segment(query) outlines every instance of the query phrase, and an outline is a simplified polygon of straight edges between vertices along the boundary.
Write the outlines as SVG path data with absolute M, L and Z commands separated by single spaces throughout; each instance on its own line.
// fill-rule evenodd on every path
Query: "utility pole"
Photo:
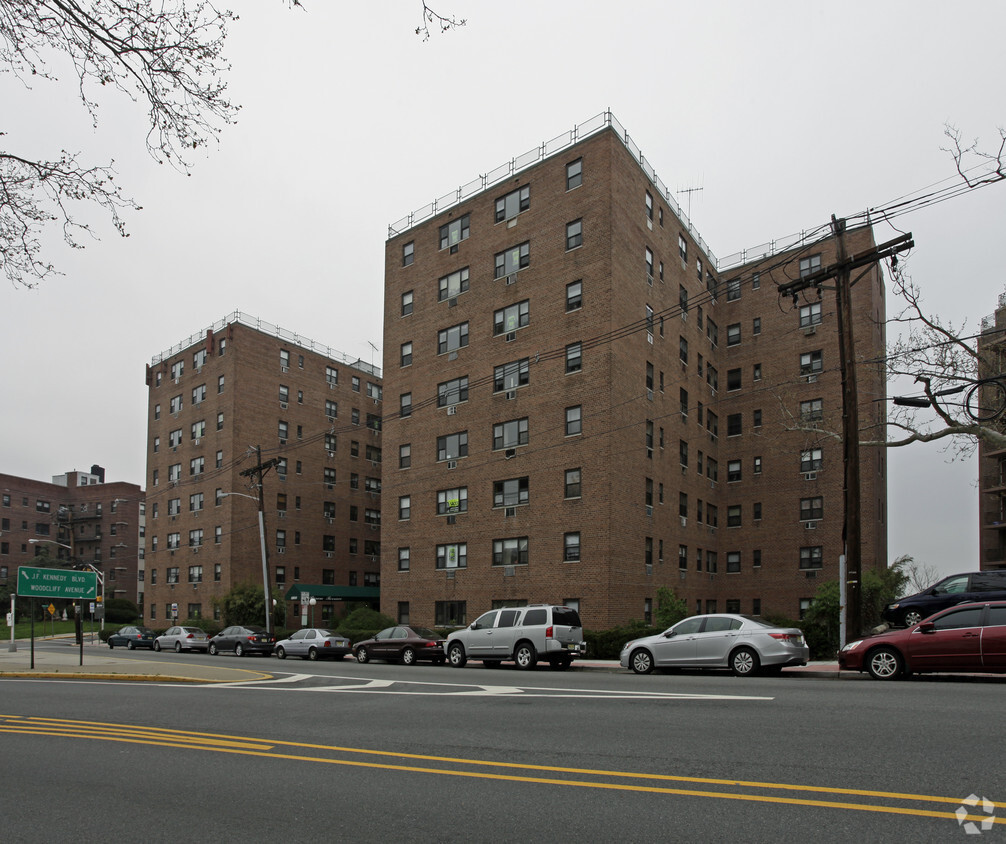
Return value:
M 832 228 L 838 240 L 837 262 L 778 288 L 780 295 L 797 297 L 799 292 L 813 286 L 819 287 L 824 279 L 835 279 L 836 302 L 842 394 L 843 490 L 843 554 L 844 566 L 840 566 L 841 594 L 845 594 L 842 645 L 860 637 L 862 620 L 861 603 L 862 562 L 861 557 L 861 479 L 859 441 L 859 412 L 856 361 L 852 320 L 851 295 L 852 288 L 851 271 L 858 267 L 870 265 L 914 246 L 911 233 L 904 235 L 855 255 L 848 255 L 845 241 L 846 221 L 832 215 Z
M 261 446 L 256 447 L 258 464 L 240 472 L 242 476 L 255 476 L 257 480 L 259 529 L 266 618 L 265 625 L 267 633 L 271 634 L 273 630 L 272 619 L 272 604 L 268 563 L 268 555 L 265 528 L 264 503 L 264 486 L 263 481 L 264 475 L 268 470 L 281 464 L 284 458 L 273 458 L 263 463 L 261 457 Z

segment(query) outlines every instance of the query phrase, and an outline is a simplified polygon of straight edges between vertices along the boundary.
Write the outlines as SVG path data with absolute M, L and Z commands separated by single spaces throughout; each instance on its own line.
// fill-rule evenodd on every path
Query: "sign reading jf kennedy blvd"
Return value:
M 54 599 L 93 600 L 97 597 L 97 576 L 95 572 L 85 571 L 38 568 L 21 566 L 18 570 L 17 594 L 22 597 L 40 597 Z

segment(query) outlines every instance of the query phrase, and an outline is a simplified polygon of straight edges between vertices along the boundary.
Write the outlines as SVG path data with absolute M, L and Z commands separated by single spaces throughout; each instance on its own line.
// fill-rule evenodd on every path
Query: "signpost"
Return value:
M 17 592 L 19 596 L 32 598 L 31 666 L 34 670 L 34 599 L 38 597 L 49 599 L 68 599 L 78 602 L 97 599 L 97 576 L 95 572 L 74 570 L 41 568 L 22 566 L 18 567 Z M 83 636 L 79 638 L 80 656 L 80 664 L 83 665 Z

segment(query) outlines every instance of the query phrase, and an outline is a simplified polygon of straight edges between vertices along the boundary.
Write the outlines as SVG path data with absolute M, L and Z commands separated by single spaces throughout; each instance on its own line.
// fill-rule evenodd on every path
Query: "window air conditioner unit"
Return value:
M 804 335 L 809 336 L 816 334 L 816 326 L 812 325 L 804 328 Z
M 653 343 L 653 333 L 648 331 L 646 335 L 647 339 L 647 342 L 652 345 Z
M 287 373 L 289 370 L 290 369 L 286 366 L 281 366 L 281 372 L 283 373 Z
M 449 569 L 446 571 L 446 575 L 447 579 L 454 579 L 455 577 L 455 569 Z
M 512 331 L 505 335 L 505 342 L 513 342 L 516 338 L 516 331 Z
M 648 516 L 652 516 L 653 514 L 653 509 L 652 505 L 646 505 L 646 515 Z
M 505 392 L 505 397 L 507 400 L 511 400 L 515 399 L 517 394 L 515 390 L 510 390 Z
M 511 285 L 515 283 L 517 279 L 515 273 L 506 277 L 506 284 Z
M 452 525 L 456 523 L 456 516 L 453 514 L 451 514 L 447 516 L 447 524 Z
M 515 576 L 515 565 L 505 565 L 504 568 L 504 577 L 511 577 Z
M 681 515 L 680 520 L 681 527 L 687 527 L 687 517 Z
M 653 391 L 651 388 L 647 388 L 647 398 L 649 401 L 653 401 Z
M 333 552 L 329 551 L 325 551 L 325 557 L 328 558 L 332 558 L 333 556 Z
M 652 287 L 653 283 L 653 276 L 649 274 L 647 274 L 647 284 Z
M 448 299 L 448 306 L 451 308 L 456 307 L 458 301 L 457 297 L 453 297 Z
M 817 374 L 808 374 L 806 378 L 807 383 L 815 383 L 818 379 Z
M 804 525 L 805 529 L 812 530 L 816 529 L 816 522 L 812 521 L 807 521 Z
M 455 469 L 457 465 L 457 461 L 455 460 L 448 460 L 447 463 L 447 469 Z
M 516 517 L 516 507 L 505 507 L 505 518 L 512 517 Z
M 278 510 L 276 515 L 280 518 L 285 518 L 287 514 L 286 515 L 286 510 Z
M 329 381 L 328 384 L 330 389 L 334 390 L 337 386 L 335 382 Z
M 446 415 L 455 415 L 456 413 L 456 405 L 451 405 L 447 407 Z
M 333 524 L 334 522 L 334 518 L 330 517 L 326 517 L 326 520 L 328 524 Z
M 807 481 L 812 481 L 817 479 L 817 472 L 804 472 L 804 479 Z
M 505 450 L 504 455 L 506 459 L 510 459 L 516 456 L 516 448 L 510 448 Z
M 333 451 L 329 451 L 328 453 L 328 457 L 333 458 L 335 457 L 335 452 Z
M 277 548 L 277 553 L 280 554 L 285 554 L 285 547 L 279 546 Z
M 652 575 L 653 571 L 653 567 L 652 563 L 646 563 L 645 566 L 645 571 L 646 575 Z

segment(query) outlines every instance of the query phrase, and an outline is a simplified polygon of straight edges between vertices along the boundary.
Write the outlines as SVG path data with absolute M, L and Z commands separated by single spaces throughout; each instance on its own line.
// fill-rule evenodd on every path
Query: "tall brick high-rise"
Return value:
M 980 549 L 979 568 L 983 570 L 1006 568 L 1006 449 L 996 448 L 983 441 L 978 445 L 979 461 L 979 533 Z M 978 344 L 980 377 L 1001 379 L 1006 371 L 1006 294 L 1001 294 L 995 313 L 983 319 Z M 1006 430 L 1006 423 L 1002 416 L 996 417 L 996 413 L 1002 410 L 1003 391 L 1000 385 L 990 382 L 983 386 L 979 397 L 984 424 L 997 426 L 999 431 Z
M 651 616 L 660 587 L 670 587 L 694 609 L 798 616 L 823 580 L 837 578 L 842 541 L 841 397 L 834 292 L 824 288 L 781 300 L 776 286 L 836 260 L 834 240 L 805 237 L 718 262 L 678 209 L 668 191 L 609 112 L 393 225 L 386 246 L 385 295 L 385 498 L 392 508 L 383 525 L 382 610 L 419 624 L 460 624 L 497 605 L 547 601 L 577 605 L 586 624 L 596 629 Z M 861 426 L 877 424 L 884 417 L 884 288 L 876 266 L 854 286 L 853 301 Z M 863 565 L 886 566 L 886 486 L 883 453 L 862 452 Z M 867 227 L 847 233 L 850 252 L 874 245 Z
M 220 617 L 219 599 L 240 583 L 263 584 L 257 479 L 248 468 L 278 460 L 263 474 L 262 495 L 270 590 L 274 599 L 285 606 L 288 624 L 297 626 L 301 592 L 317 600 L 312 612 L 316 624 L 338 617 L 347 601 L 377 602 L 380 572 L 381 380 L 378 368 L 238 312 L 154 358 L 146 373 L 149 390 L 147 477 L 146 621 L 162 627 L 177 619 Z

